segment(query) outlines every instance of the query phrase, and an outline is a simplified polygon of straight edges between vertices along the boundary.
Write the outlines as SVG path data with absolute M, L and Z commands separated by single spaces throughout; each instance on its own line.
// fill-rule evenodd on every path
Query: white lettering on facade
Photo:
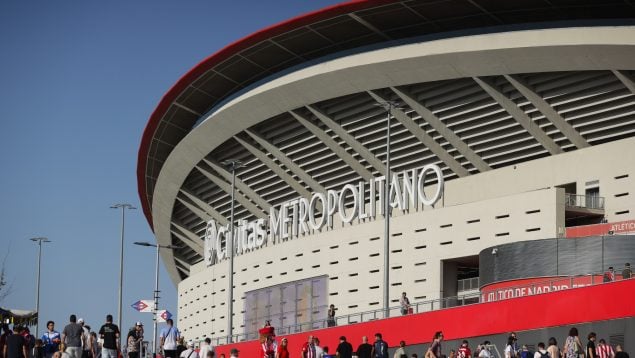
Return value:
M 300 198 L 291 200 L 269 209 L 269 220 L 261 219 L 250 222 L 239 220 L 234 231 L 232 249 L 234 256 L 253 251 L 266 245 L 267 241 L 275 245 L 325 228 L 333 230 L 334 216 L 337 212 L 342 223 L 350 223 L 356 220 L 372 219 L 385 214 L 385 177 L 374 177 L 367 182 L 361 181 L 356 184 L 346 184 L 340 191 L 329 190 L 325 193 L 313 193 L 310 198 Z M 388 203 L 393 207 L 404 211 L 424 205 L 432 206 L 442 197 L 444 189 L 444 181 L 441 169 L 435 165 L 427 165 L 420 170 L 414 169 L 397 174 L 393 172 L 389 191 L 390 195 Z M 219 226 L 214 219 L 207 223 L 204 239 L 204 259 L 207 266 L 229 257 L 228 246 L 231 229 L 229 225 Z M 424 191 L 426 178 L 429 174 L 434 174 L 436 181 L 436 187 L 433 194 L 429 195 Z M 366 202 L 366 192 L 368 192 L 368 206 Z M 267 237 L 267 224 L 269 232 Z

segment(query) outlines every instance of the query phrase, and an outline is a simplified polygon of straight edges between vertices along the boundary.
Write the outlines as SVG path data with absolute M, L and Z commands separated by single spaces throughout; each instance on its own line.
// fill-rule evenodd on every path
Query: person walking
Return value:
M 362 342 L 358 347 L 356 353 L 358 358 L 371 358 L 371 355 L 373 347 L 372 345 L 368 343 L 368 339 L 366 335 L 362 337 Z
M 615 354 L 615 358 L 630 358 L 628 353 L 623 351 L 622 345 L 618 344 L 615 349 L 616 353 Z
M 457 358 L 470 358 L 472 357 L 472 353 L 469 347 L 469 344 L 467 340 L 463 340 L 460 347 L 458 348 L 457 353 Z
M 432 343 L 428 350 L 429 353 L 431 358 L 441 358 L 442 356 L 442 348 L 441 343 L 443 339 L 443 334 L 440 330 L 434 334 Z
M 599 341 L 596 349 L 597 355 L 598 358 L 613 358 L 615 357 L 615 353 L 613 349 L 610 345 L 606 343 L 605 339 L 601 338 Z
M 550 357 L 560 358 L 561 357 L 561 353 L 556 341 L 555 337 L 551 337 L 550 339 L 549 337 L 547 351 L 548 352 Z
M 99 335 L 103 341 L 102 345 L 101 354 L 102 358 L 118 358 L 120 350 L 119 342 L 120 332 L 119 327 L 113 323 L 113 317 L 109 313 L 106 317 L 106 323 L 102 325 L 99 331 Z
M 481 344 L 481 349 L 479 350 L 478 357 L 481 358 L 491 358 L 492 356 L 492 354 L 489 348 L 490 344 L 491 345 L 490 341 L 486 341 L 488 340 L 484 341 L 482 345 Z
M 572 327 L 569 331 L 567 338 L 565 339 L 565 343 L 563 349 L 563 358 L 578 358 L 578 354 L 585 353 L 578 335 L 578 331 L 576 327 Z
M 44 358 L 52 358 L 54 352 L 59 351 L 59 346 L 61 342 L 61 334 L 54 329 L 55 324 L 54 321 L 47 321 L 47 332 L 43 334 L 41 338 L 43 342 L 44 354 Z
M 143 340 L 143 324 L 140 322 L 136 322 L 135 326 L 128 331 L 127 340 L 127 348 L 128 358 L 139 358 L 141 347 L 141 343 Z
M 393 356 L 393 358 L 408 358 L 407 355 L 407 351 L 406 353 L 405 346 L 406 346 L 405 341 L 401 340 L 400 343 L 398 350 L 397 348 Z
M 13 334 L 7 336 L 3 350 L 3 358 L 24 358 L 28 357 L 27 347 L 26 342 L 22 334 L 23 328 L 18 325 L 14 325 L 13 330 Z
M 595 342 L 596 340 L 596 333 L 591 331 L 588 335 L 588 340 L 586 348 L 586 358 L 597 358 L 596 346 Z
M 374 358 L 388 358 L 388 346 L 386 342 L 382 339 L 382 334 L 380 333 L 376 333 L 375 336 L 375 341 L 373 345 L 373 349 L 371 355 Z
M 82 326 L 83 331 L 82 336 L 82 358 L 92 358 L 91 355 L 91 343 L 90 326 L 86 325 L 83 318 L 79 318 L 77 322 L 78 324 Z
M 285 336 L 285 338 L 282 338 L 280 345 L 279 345 L 276 353 L 275 358 L 289 358 L 288 344 L 288 340 Z
M 301 352 L 301 357 L 304 358 L 317 358 L 317 354 L 316 350 L 314 336 L 310 335 L 305 343 L 303 344 Z
M 160 345 L 164 352 L 165 358 L 176 358 L 177 348 L 177 342 L 180 337 L 180 333 L 177 328 L 173 327 L 173 320 L 171 319 L 166 320 L 167 326 L 161 330 L 160 337 Z
M 194 349 L 194 342 L 190 340 L 190 341 L 187 342 L 186 350 L 185 350 L 180 354 L 180 358 L 199 358 L 198 352 Z
M 69 318 L 69 324 L 67 324 L 62 332 L 61 340 L 65 347 L 65 352 L 69 354 L 69 358 L 81 358 L 82 352 L 83 328 L 80 324 L 77 323 L 77 319 L 75 315 L 71 314 Z
M 537 351 L 534 354 L 534 358 L 548 358 L 550 357 L 548 352 L 546 349 L 544 342 L 539 342 L 537 347 L 538 347 Z
M 208 336 L 204 339 L 204 343 L 199 347 L 199 357 L 202 358 L 206 358 L 208 352 L 213 352 L 213 347 L 211 344 L 211 340 Z
M 336 356 L 339 358 L 352 358 L 353 349 L 352 345 L 348 342 L 345 336 L 340 336 L 339 341 L 340 339 L 340 342 L 336 350 Z

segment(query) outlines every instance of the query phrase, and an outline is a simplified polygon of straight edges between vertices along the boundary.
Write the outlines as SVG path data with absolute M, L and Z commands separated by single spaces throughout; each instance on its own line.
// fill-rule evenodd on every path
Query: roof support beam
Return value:
M 296 180 L 283 168 L 279 165 L 272 159 L 254 145 L 245 140 L 242 139 L 237 136 L 233 137 L 249 151 L 255 156 L 264 164 L 297 192 L 301 197 L 307 198 L 311 198 L 311 193 L 300 183 Z
M 386 173 L 386 167 L 382 161 L 380 160 L 361 143 L 351 135 L 341 126 L 334 120 L 313 106 L 306 106 L 309 110 L 332 130 L 348 145 L 371 165 L 380 173 Z
M 198 207 L 210 216 L 216 221 L 222 225 L 228 224 L 228 220 L 221 214 L 210 205 L 199 198 L 193 194 L 181 188 L 180 192 L 194 203 Z
M 238 191 L 235 197 L 238 202 L 253 215 L 259 218 L 267 218 L 267 214 L 266 214 L 259 208 L 247 198 Z M 231 195 L 232 187 L 231 189 L 231 184 L 204 168 L 197 165 L 196 168 L 209 179 L 213 182 L 225 192 Z
M 561 148 L 543 131 L 539 128 L 529 116 L 523 111 L 498 88 L 482 79 L 477 77 L 472 78 L 504 109 L 548 151 L 552 155 L 558 154 L 563 152 Z
M 272 206 L 272 205 L 255 192 L 253 189 L 238 178 L 235 178 L 235 185 L 237 189 L 243 193 L 254 202 L 259 206 L 267 213 Z M 210 166 L 228 182 L 231 182 L 232 178 L 231 172 L 227 170 L 227 167 L 213 160 L 204 159 L 204 162 Z
M 404 113 L 401 109 L 393 108 L 390 113 L 405 127 L 427 148 L 451 169 L 455 173 L 460 177 L 468 176 L 468 171 L 437 142 L 429 135 L 417 124 Z M 371 91 L 368 91 L 369 95 L 379 102 L 383 102 L 387 100 Z
M 202 256 L 203 254 L 203 243 L 202 239 L 195 234 L 190 231 L 183 226 L 173 221 L 171 223 L 173 227 L 170 232 L 176 236 L 189 247 L 198 254 Z M 175 230 L 175 228 L 179 230 Z
M 531 86 L 519 77 L 512 75 L 503 75 L 507 80 L 526 98 L 548 119 L 552 122 L 557 129 L 572 143 L 578 148 L 584 148 L 589 146 L 589 145 L 585 138 L 578 132 L 545 100 L 532 89 Z
M 180 103 L 175 100 L 172 104 L 182 109 L 199 117 L 201 117 L 203 114 L 200 113 Z
M 182 259 L 175 256 L 174 255 L 174 260 L 180 264 L 183 269 L 188 271 L 189 274 L 189 272 L 191 265 Z
M 187 269 L 179 265 L 175 265 L 176 268 L 184 274 L 188 276 L 189 276 L 189 269 Z
M 257 133 L 249 130 L 244 131 L 257 142 L 267 151 L 271 153 L 274 157 L 291 171 L 295 175 L 308 185 L 314 192 L 326 193 L 325 188 L 321 185 L 302 169 L 277 147 Z
M 616 70 L 612 70 L 613 74 L 631 91 L 631 93 L 635 94 L 635 80 L 624 72 L 625 71 Z
M 362 25 L 376 34 L 387 40 L 393 40 L 389 36 L 367 21 L 357 15 L 353 13 L 350 13 L 347 15 Z
M 391 90 L 397 94 L 409 107 L 413 109 L 428 123 L 444 138 L 481 172 L 487 171 L 491 169 L 489 165 L 460 138 L 450 129 L 429 109 L 415 99 L 413 95 L 402 89 L 391 87 Z M 415 122 L 410 119 L 408 125 L 414 125 L 418 130 L 422 130 Z
M 343 148 L 331 137 L 317 126 L 307 119 L 293 111 L 288 112 L 292 115 L 321 141 L 341 159 L 363 178 L 366 180 L 370 180 L 373 176 L 371 172 L 366 169 L 361 163 Z
M 180 202 L 196 215 L 202 220 L 206 222 L 214 218 L 209 214 L 207 213 L 196 205 L 192 204 L 188 198 L 185 198 L 180 195 L 178 195 L 176 199 Z

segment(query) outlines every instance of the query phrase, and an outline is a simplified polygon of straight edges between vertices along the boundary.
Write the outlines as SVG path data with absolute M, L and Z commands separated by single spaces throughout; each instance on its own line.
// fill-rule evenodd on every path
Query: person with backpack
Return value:
M 545 344 L 544 342 L 539 342 L 537 347 L 538 347 L 537 351 L 534 354 L 534 358 L 550 358 L 550 356 L 546 349 Z M 558 357 L 557 357 L 555 358 L 560 358 Z

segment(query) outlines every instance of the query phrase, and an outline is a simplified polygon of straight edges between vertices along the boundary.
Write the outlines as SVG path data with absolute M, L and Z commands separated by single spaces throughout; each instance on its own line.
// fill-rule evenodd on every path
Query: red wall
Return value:
M 329 346 L 332 353 L 339 342 L 339 336 L 344 335 L 355 349 L 361 340 L 361 336 L 366 335 L 372 342 L 374 333 L 380 332 L 391 347 L 396 346 L 400 340 L 404 340 L 409 344 L 429 343 L 435 331 L 443 331 L 446 340 L 459 339 L 517 331 L 603 320 L 631 317 L 635 317 L 635 305 L 598 305 L 597 302 L 608 302 L 635 292 L 635 279 L 616 282 L 500 301 L 463 306 L 430 312 L 324 329 L 288 335 L 291 357 L 298 357 L 302 344 L 310 334 L 319 337 L 322 346 Z M 223 352 L 228 358 L 230 348 L 239 348 L 241 357 L 255 358 L 259 356 L 259 345 L 257 340 L 216 347 L 217 357 Z M 587 307 L 595 307 L 591 311 Z

